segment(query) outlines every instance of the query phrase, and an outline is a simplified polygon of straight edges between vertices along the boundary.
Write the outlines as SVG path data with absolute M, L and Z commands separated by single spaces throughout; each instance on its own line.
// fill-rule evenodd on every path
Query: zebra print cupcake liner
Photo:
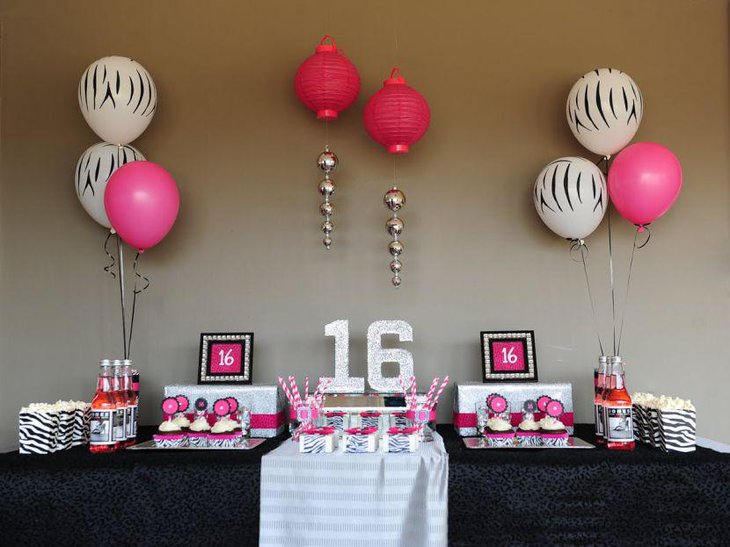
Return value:
M 542 435 L 542 446 L 549 447 L 564 447 L 568 446 L 569 440 L 569 435 L 565 434 L 566 435 Z
M 178 448 L 183 446 L 186 439 L 184 435 L 177 434 L 175 435 L 154 435 L 153 437 L 156 447 L 161 448 Z

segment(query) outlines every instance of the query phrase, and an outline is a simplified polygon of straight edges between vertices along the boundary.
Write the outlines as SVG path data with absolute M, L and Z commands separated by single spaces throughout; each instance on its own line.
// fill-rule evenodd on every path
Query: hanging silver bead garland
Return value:
M 318 157 L 317 164 L 321 171 L 325 173 L 325 178 L 320 182 L 318 187 L 320 194 L 324 196 L 324 201 L 320 206 L 320 213 L 325 219 L 321 225 L 321 229 L 324 234 L 323 243 L 326 248 L 330 249 L 332 242 L 331 234 L 334 228 L 334 225 L 331 219 L 334 209 L 331 198 L 335 191 L 335 183 L 330 177 L 330 173 L 336 169 L 338 162 L 337 156 L 329 150 L 329 146 L 325 146 L 325 150 Z
M 396 288 L 400 286 L 401 282 L 401 277 L 402 263 L 399 258 L 403 251 L 403 245 L 399 238 L 402 233 L 404 225 L 403 220 L 399 218 L 397 213 L 401 208 L 405 206 L 406 200 L 405 194 L 395 186 L 387 191 L 384 197 L 384 204 L 392 211 L 393 215 L 386 223 L 386 229 L 393 239 L 389 244 L 389 251 L 393 259 L 390 263 L 390 269 L 393 274 L 392 283 Z

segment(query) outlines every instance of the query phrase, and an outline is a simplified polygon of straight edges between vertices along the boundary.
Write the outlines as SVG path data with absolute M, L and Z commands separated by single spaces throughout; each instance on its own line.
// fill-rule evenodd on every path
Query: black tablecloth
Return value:
M 16 452 L 0 455 L 0 540 L 3 545 L 196 545 L 258 545 L 260 471 L 261 456 L 277 446 L 284 437 L 280 436 L 247 451 L 198 451 L 188 450 L 134 451 L 126 450 L 110 454 L 91 454 L 85 446 L 49 455 L 21 455 Z M 149 439 L 153 428 L 141 428 L 140 439 Z
M 538 544 L 606 544 L 726 545 L 730 543 L 730 455 L 699 449 L 693 454 L 666 454 L 639 445 L 634 453 L 617 453 L 604 450 L 467 450 L 450 425 L 439 426 L 449 455 L 449 543 L 453 545 Z M 81 448 L 46 456 L 31 456 L 12 453 L 0 455 L 0 537 L 4 545 L 255 545 L 257 541 L 261 456 L 278 445 L 280 437 L 250 451 L 128 451 L 107 455 L 92 454 Z M 578 435 L 590 440 L 590 426 L 577 426 Z
M 700 448 L 689 454 L 667 453 L 639 444 L 633 452 L 610 451 L 603 448 L 588 450 L 469 450 L 452 429 L 440 428 L 449 456 L 449 544 L 454 545 L 506 544 L 675 545 L 730 545 L 730 455 Z M 577 425 L 576 434 L 589 442 L 593 440 L 592 426 Z

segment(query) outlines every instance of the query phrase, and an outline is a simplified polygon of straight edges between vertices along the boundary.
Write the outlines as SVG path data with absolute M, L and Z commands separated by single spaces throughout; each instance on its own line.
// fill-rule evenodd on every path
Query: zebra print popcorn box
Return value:
M 419 433 L 417 428 L 414 427 L 410 428 L 391 428 L 382 436 L 382 452 L 395 453 L 415 452 L 418 448 L 419 444 Z
M 343 452 L 348 453 L 371 453 L 377 451 L 377 428 L 372 427 L 370 428 L 351 428 L 344 431 L 342 438 Z
M 299 453 L 333 453 L 337 445 L 337 436 L 334 428 L 330 427 L 322 427 L 320 428 L 313 428 L 302 432 L 299 438 Z
M 59 424 L 59 413 L 56 411 L 43 411 L 31 410 L 23 407 L 19 413 L 19 454 L 48 454 L 56 451 L 57 447 L 57 432 Z
M 658 409 L 659 448 L 666 452 L 670 451 L 681 452 L 693 452 L 696 448 L 695 444 L 696 440 L 696 411 L 692 410 L 668 410 Z
M 633 412 L 634 439 L 640 442 L 644 442 L 645 431 L 648 425 L 645 416 L 645 411 L 643 406 L 638 404 L 632 404 Z
M 89 442 L 90 436 L 90 404 L 86 403 L 78 403 L 74 412 L 74 418 L 72 440 L 72 445 L 75 446 L 86 444 Z
M 73 446 L 73 439 L 75 415 L 75 409 L 73 410 L 64 409 L 58 411 L 58 426 L 56 430 L 56 449 L 57 451 L 69 449 Z

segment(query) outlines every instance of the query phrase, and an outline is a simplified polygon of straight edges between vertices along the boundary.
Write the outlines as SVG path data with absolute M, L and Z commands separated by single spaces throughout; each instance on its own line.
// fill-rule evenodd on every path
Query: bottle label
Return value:
M 594 404 L 594 416 L 595 430 L 596 436 L 603 437 L 604 435 L 604 415 L 603 408 L 604 408 L 602 404 Z
M 113 435 L 113 423 L 112 415 L 114 412 L 110 410 L 92 410 L 90 418 L 90 443 L 94 445 L 105 445 L 114 444 Z
M 136 438 L 137 434 L 138 405 L 131 406 L 132 413 L 131 411 L 131 438 Z
M 606 437 L 608 441 L 615 442 L 630 442 L 634 440 L 633 429 L 633 411 L 631 406 L 627 406 L 616 407 L 606 406 L 605 411 Z
M 113 421 L 113 430 L 112 437 L 114 441 L 119 441 L 126 440 L 125 425 L 125 408 L 114 410 Z
M 133 406 L 128 406 L 125 410 L 125 436 L 128 440 L 133 437 L 132 433 L 133 425 Z

